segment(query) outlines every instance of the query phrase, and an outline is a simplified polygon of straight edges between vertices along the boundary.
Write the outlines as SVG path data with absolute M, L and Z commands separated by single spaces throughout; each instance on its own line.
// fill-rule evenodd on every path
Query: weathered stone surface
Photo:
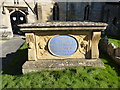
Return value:
M 68 21 L 67 22 L 63 21 L 61 22 L 45 22 L 37 23 L 23 24 L 18 26 L 23 27 L 51 27 L 49 26 L 54 27 L 61 27 L 66 26 L 64 27 L 69 26 L 75 27 L 80 26 L 85 26 L 83 27 L 88 26 L 90 26 L 90 28 L 93 27 L 97 27 L 97 26 L 101 27 L 99 26 L 104 27 L 108 25 L 106 23 L 102 23 L 88 22 L 79 22 L 81 21 L 77 22 L 79 21 L 74 22 Z
M 120 47 L 119 47 L 115 49 L 115 56 L 120 57 Z
M 101 38 L 99 42 L 99 48 L 101 52 L 103 52 L 107 53 L 107 48 L 109 41 L 108 43 L 108 39 L 106 35 L 105 37 Z
M 101 32 L 98 31 L 100 30 L 104 30 L 106 28 L 107 24 L 103 23 L 85 22 L 43 22 L 45 23 L 41 22 L 43 23 L 38 23 L 26 24 L 20 25 L 22 31 L 29 32 L 34 32 L 35 38 L 34 36 L 35 44 L 34 42 L 33 46 L 36 50 L 36 56 L 37 60 L 46 59 L 55 59 L 76 58 L 97 58 L 99 57 L 98 48 L 98 42 Z M 74 37 L 77 41 L 78 43 L 78 47 L 77 51 L 73 54 L 69 56 L 63 57 L 61 57 L 51 54 L 48 49 L 49 47 L 48 43 L 49 43 L 50 40 L 59 35 L 66 35 Z M 33 53 L 32 51 L 31 49 L 31 53 Z M 53 31 L 55 32 L 50 32 Z M 33 43 L 28 43 L 31 44 Z M 37 29 L 37 33 L 36 31 Z
M 120 47 L 117 47 L 116 49 L 116 47 L 113 43 L 111 44 L 106 37 L 104 39 L 103 37 L 100 41 L 100 50 L 108 54 L 112 59 L 114 61 L 118 64 L 120 65 Z
M 86 31 L 90 31 L 88 32 L 92 31 L 90 32 L 95 31 L 100 31 L 106 29 L 107 24 L 103 23 L 99 23 L 89 22 L 43 22 L 45 23 L 41 22 L 43 23 L 39 23 L 25 24 L 19 25 L 19 26 L 23 32 L 32 32 L 47 31 L 84 31 L 82 32 Z
M 103 23 L 84 22 L 44 22 L 46 23 L 28 24 L 21 25 L 19 26 L 23 28 L 20 30 L 22 30 L 26 32 L 26 41 L 27 41 L 29 46 L 28 53 L 28 60 L 32 60 L 36 59 L 38 61 L 27 61 L 23 66 L 23 72 L 35 71 L 43 69 L 63 69 L 67 67 L 78 66 L 82 65 L 83 66 L 103 66 L 103 63 L 98 60 L 99 56 L 98 47 L 98 42 L 101 34 L 100 30 L 104 30 L 106 28 L 107 24 Z M 50 48 L 50 41 L 54 38 L 58 36 L 63 36 L 61 35 L 65 35 L 69 37 L 73 37 L 75 41 L 76 39 L 77 45 L 77 49 L 75 52 L 70 55 L 66 56 L 62 56 L 56 55 L 52 53 L 51 52 L 49 48 Z M 63 45 L 69 45 L 71 43 L 68 41 L 65 42 L 68 43 Z M 58 39 L 56 42 L 59 43 L 61 43 L 65 40 L 58 42 Z M 65 50 L 66 49 L 70 46 L 66 46 Z M 67 53 L 69 51 L 68 49 Z M 34 54 L 33 55 L 33 56 L 30 55 Z M 59 45 L 58 43 L 57 45 Z M 57 48 L 59 48 L 58 46 Z M 33 57 L 34 56 L 36 57 Z
M 3 25 L 1 26 L 0 27 L 0 38 L 12 38 L 13 36 L 13 34 L 12 29 Z
M 115 56 L 111 58 L 114 60 L 119 66 L 120 64 L 120 57 Z
M 57 12 L 59 17 L 58 21 L 86 21 L 84 20 L 99 22 L 103 21 L 109 23 L 109 26 L 108 31 L 110 35 L 118 35 L 119 31 L 119 26 L 120 28 L 119 22 L 120 24 L 119 16 L 120 16 L 118 11 L 120 10 L 119 6 L 119 2 L 114 4 L 111 4 L 103 2 L 97 2 L 97 3 L 92 0 L 89 2 L 67 2 L 64 0 L 66 2 L 61 2 L 61 0 L 0 0 L 0 13 L 1 21 L 0 26 L 2 22 L 2 24 L 7 25 L 7 27 L 11 26 L 11 24 L 12 24 L 10 19 L 10 15 L 15 12 L 18 11 L 22 12 L 26 17 L 27 23 L 42 22 L 54 21 L 53 19 L 54 15 L 53 12 L 54 12 L 53 8 L 56 3 L 58 7 L 58 8 Z M 116 25 L 115 26 L 112 22 L 115 21 Z M 12 28 L 10 27 L 11 32 L 12 32 Z M 89 8 L 86 10 L 87 6 Z M 87 19 L 84 18 L 87 17 Z M 85 13 L 86 12 L 88 13 Z
M 115 52 L 115 48 L 117 48 L 113 45 L 115 44 L 110 44 L 112 43 L 108 44 L 107 49 L 107 51 L 108 55 L 113 56 L 114 56 Z
M 86 57 L 90 55 L 86 55 L 90 53 L 85 53 L 88 52 L 89 47 L 88 46 L 90 41 L 89 39 L 90 35 L 89 34 L 91 33 L 87 32 L 83 33 L 84 32 L 80 32 L 76 31 L 78 32 L 71 32 L 70 36 L 74 37 L 77 41 L 78 43 L 78 47 L 76 52 L 71 55 L 64 57 L 57 56 L 50 53 L 48 49 L 49 45 L 50 44 L 48 44 L 51 39 L 56 36 L 59 36 L 56 34 L 64 34 L 69 35 L 69 32 L 53 32 L 55 33 L 51 32 L 49 32 L 45 33 L 47 32 L 36 33 L 36 45 L 37 57 L 39 60 L 42 59 L 53 59 L 68 58 L 88 58 Z M 78 35 L 81 34 L 83 35 Z
M 101 60 L 97 59 L 62 59 L 56 60 L 53 59 L 49 60 L 44 60 L 32 61 L 28 61 L 24 64 L 22 68 L 24 69 L 22 69 L 24 74 L 25 73 L 36 71 L 39 71 L 44 69 L 45 70 L 59 70 L 64 69 L 68 67 L 83 66 L 88 66 L 103 67 L 104 69 L 104 64 Z
M 91 58 L 99 58 L 99 55 L 98 44 L 101 33 L 102 32 L 93 32 L 92 35 L 92 41 L 91 48 L 92 46 L 91 51 Z
M 28 60 L 36 60 L 36 54 L 35 41 L 34 33 L 27 33 L 25 34 L 26 38 L 26 42 L 28 45 Z

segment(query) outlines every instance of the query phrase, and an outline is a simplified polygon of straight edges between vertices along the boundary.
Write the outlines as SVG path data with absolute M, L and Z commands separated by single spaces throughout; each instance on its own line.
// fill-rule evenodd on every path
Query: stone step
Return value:
M 50 60 L 45 60 L 31 61 L 26 61 L 24 65 L 23 64 L 23 69 L 22 69 L 24 74 L 25 73 L 36 71 L 39 71 L 44 69 L 49 70 L 59 70 L 64 69 L 68 67 L 83 66 L 89 66 L 100 67 L 104 67 L 104 64 L 101 60 L 97 59 L 66 59 L 62 60 L 64 59 L 52 60 L 48 59 Z

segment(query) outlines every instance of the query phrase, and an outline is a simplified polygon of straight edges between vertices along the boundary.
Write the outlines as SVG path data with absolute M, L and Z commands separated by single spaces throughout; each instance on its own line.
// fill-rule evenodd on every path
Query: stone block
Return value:
M 91 51 L 92 51 L 91 54 L 91 58 L 99 58 L 99 55 L 98 44 L 101 33 L 102 32 L 93 32 L 92 35 L 92 42 L 91 40 L 92 43 L 91 48 L 92 46 Z
M 26 32 L 26 42 L 27 42 L 29 47 L 28 50 L 28 60 L 37 60 L 35 61 L 28 61 L 24 63 L 23 68 L 23 73 L 28 72 L 34 71 L 38 71 L 44 69 L 50 69 L 54 70 L 63 69 L 67 67 L 80 66 L 93 66 L 104 67 L 104 65 L 99 59 L 98 60 L 99 56 L 98 44 L 101 33 L 100 31 L 105 29 L 107 25 L 108 24 L 103 23 L 85 22 L 44 22 L 35 24 L 37 23 L 18 25 L 20 26 L 22 31 Z
M 35 42 L 34 33 L 27 33 L 25 34 L 26 38 L 26 42 L 28 45 L 28 60 L 36 60 L 36 53 Z
M 0 27 L 0 38 L 12 38 L 13 37 L 13 33 L 11 29 L 11 31 L 7 29 L 1 29 Z
M 120 57 L 115 57 L 117 56 L 113 57 L 113 59 L 119 66 L 120 64 Z
M 65 69 L 69 67 L 82 66 L 89 66 L 100 67 L 105 68 L 104 65 L 104 64 L 101 60 L 97 59 L 86 59 L 88 60 L 84 59 L 58 59 L 60 60 L 51 59 L 50 61 L 50 59 L 46 61 L 44 60 L 32 61 L 28 61 L 22 66 L 22 70 L 24 74 L 30 72 L 35 72 L 43 70 L 61 70 Z
M 108 55 L 113 56 L 115 55 L 115 48 L 116 48 L 114 44 L 113 43 L 111 44 L 111 43 L 107 45 L 109 46 L 106 46 Z
M 115 56 L 120 57 L 120 47 L 119 47 L 115 49 Z
M 108 38 L 106 37 L 104 37 L 100 39 L 99 43 L 100 49 L 99 47 L 100 51 L 104 52 L 108 52 L 107 51 L 106 45 L 107 46 L 109 42 L 108 43 Z

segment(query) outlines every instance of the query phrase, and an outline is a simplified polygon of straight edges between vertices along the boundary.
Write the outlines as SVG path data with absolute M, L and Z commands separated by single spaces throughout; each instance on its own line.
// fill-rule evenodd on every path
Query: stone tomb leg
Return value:
M 101 33 L 102 32 L 94 32 L 92 33 L 92 37 L 91 44 L 92 42 L 91 49 L 91 57 L 92 59 L 97 58 L 99 58 L 99 54 L 98 45 Z
M 23 73 L 31 72 L 34 71 L 38 71 L 44 69 L 51 70 L 65 69 L 66 67 L 79 66 L 91 66 L 104 67 L 103 61 L 99 60 L 99 55 L 98 44 L 101 33 L 101 29 L 102 30 L 106 29 L 107 24 L 103 23 L 85 22 L 43 22 L 45 23 L 31 24 L 25 24 L 19 25 L 19 26 L 23 32 L 24 30 L 26 37 L 26 41 L 28 45 L 28 61 L 25 62 L 23 66 Z
M 27 33 L 25 34 L 26 38 L 26 42 L 28 46 L 28 60 L 37 60 L 36 56 L 36 52 L 35 41 L 35 37 L 34 33 Z

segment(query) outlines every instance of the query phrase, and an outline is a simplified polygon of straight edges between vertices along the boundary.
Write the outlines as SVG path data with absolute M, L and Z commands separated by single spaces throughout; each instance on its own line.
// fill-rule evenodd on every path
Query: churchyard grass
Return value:
M 116 47 L 120 47 L 120 40 L 110 38 L 108 39 L 110 43 L 113 43 Z
M 8 38 L 3 38 L 0 40 L 11 40 Z
M 102 54 L 100 58 L 105 63 L 105 67 L 107 68 L 93 67 L 85 67 L 81 66 L 77 67 L 67 68 L 66 70 L 58 71 L 49 71 L 45 70 L 37 72 L 33 72 L 26 74 L 21 74 L 22 65 L 27 59 L 27 45 L 25 44 L 16 52 L 12 61 L 8 63 L 8 67 L 4 69 L 1 75 L 2 77 L 2 88 L 120 88 L 120 68 L 115 63 L 111 61 L 109 57 L 107 57 L 107 55 Z

